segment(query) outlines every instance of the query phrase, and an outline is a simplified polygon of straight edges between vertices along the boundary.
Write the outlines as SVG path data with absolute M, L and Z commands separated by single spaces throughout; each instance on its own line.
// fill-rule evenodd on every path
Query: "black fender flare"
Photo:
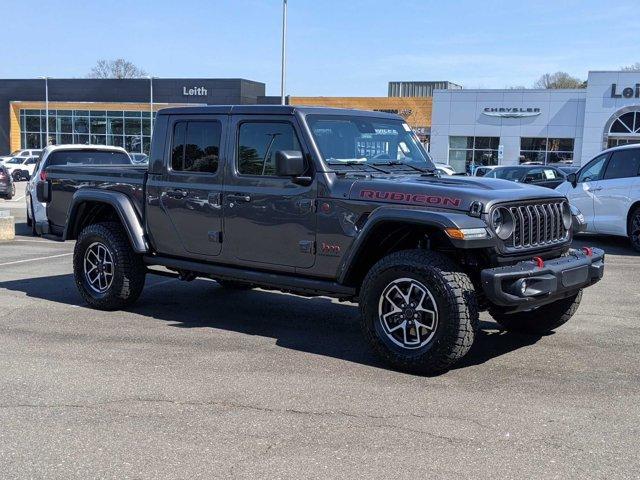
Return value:
M 423 207 L 403 206 L 381 206 L 372 212 L 361 230 L 342 259 L 338 268 L 338 283 L 344 283 L 348 278 L 360 252 L 372 233 L 378 225 L 388 222 L 397 222 L 416 225 L 433 227 L 442 231 L 448 228 L 464 229 L 475 228 L 487 228 L 486 224 L 482 219 L 470 216 L 464 212 L 428 210 Z M 450 239 L 454 247 L 463 249 L 493 246 L 495 239 L 490 235 L 486 240 L 460 240 Z
M 138 215 L 131 201 L 125 194 L 120 192 L 89 189 L 80 189 L 74 194 L 69 206 L 66 223 L 63 236 L 64 241 L 77 238 L 76 223 L 76 219 L 80 206 L 86 202 L 94 202 L 107 204 L 114 208 L 131 243 L 133 250 L 137 253 L 147 253 L 149 249 L 145 235 L 142 221 Z

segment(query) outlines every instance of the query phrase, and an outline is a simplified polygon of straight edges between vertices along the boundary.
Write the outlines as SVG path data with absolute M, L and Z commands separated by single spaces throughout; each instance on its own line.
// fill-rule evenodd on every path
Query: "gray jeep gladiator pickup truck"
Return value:
M 223 287 L 238 289 L 257 287 L 307 295 L 327 296 L 360 303 L 363 333 L 375 351 L 395 368 L 423 374 L 445 370 L 467 353 L 477 335 L 479 310 L 487 310 L 504 329 L 543 333 L 559 327 L 575 313 L 584 290 L 603 276 L 604 252 L 594 248 L 570 249 L 574 222 L 579 216 L 563 196 L 551 190 L 501 180 L 472 177 L 440 177 L 423 146 L 400 116 L 377 112 L 285 106 L 202 106 L 164 109 L 157 115 L 148 166 L 55 166 L 47 169 L 46 179 L 36 186 L 39 199 L 46 202 L 50 232 L 76 241 L 73 264 L 76 286 L 92 308 L 121 309 L 133 303 L 141 293 L 147 273 L 176 276 L 185 281 L 204 276 L 214 279 Z

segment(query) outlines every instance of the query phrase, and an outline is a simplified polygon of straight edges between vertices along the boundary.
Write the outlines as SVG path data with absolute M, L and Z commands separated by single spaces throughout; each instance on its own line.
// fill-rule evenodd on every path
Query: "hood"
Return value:
M 495 203 L 523 200 L 559 198 L 564 198 L 562 194 L 551 189 L 492 178 L 456 176 L 448 177 L 438 177 L 399 176 L 379 177 L 354 182 L 350 190 L 349 198 L 355 200 L 371 201 L 375 202 L 427 206 L 465 211 L 469 211 L 471 204 L 477 201 L 482 202 L 485 212 Z

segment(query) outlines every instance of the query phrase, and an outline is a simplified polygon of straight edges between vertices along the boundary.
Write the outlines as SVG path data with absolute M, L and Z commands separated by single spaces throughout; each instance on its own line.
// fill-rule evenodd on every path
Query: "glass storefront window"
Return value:
M 497 165 L 498 161 L 498 157 L 499 137 L 479 137 L 449 136 L 449 164 L 458 172 L 464 172 L 471 173 L 474 167 L 482 165 Z
M 573 161 L 574 138 L 554 138 L 532 137 L 521 137 L 520 163 L 529 162 L 534 162 L 542 164 Z
M 143 152 L 148 154 L 151 140 L 151 125 L 152 119 L 149 111 L 127 111 L 117 110 L 113 111 L 95 110 L 63 110 L 49 109 L 49 144 L 104 144 L 123 147 L 133 153 Z M 21 148 L 41 148 L 47 143 L 45 138 L 46 126 L 46 110 L 26 109 L 20 111 Z

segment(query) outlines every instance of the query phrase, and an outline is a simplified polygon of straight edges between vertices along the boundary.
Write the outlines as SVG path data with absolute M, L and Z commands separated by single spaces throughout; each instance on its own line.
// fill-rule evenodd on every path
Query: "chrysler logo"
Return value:
M 482 113 L 485 115 L 494 117 L 513 118 L 532 117 L 535 116 L 540 115 L 541 111 L 539 107 L 485 107 Z

